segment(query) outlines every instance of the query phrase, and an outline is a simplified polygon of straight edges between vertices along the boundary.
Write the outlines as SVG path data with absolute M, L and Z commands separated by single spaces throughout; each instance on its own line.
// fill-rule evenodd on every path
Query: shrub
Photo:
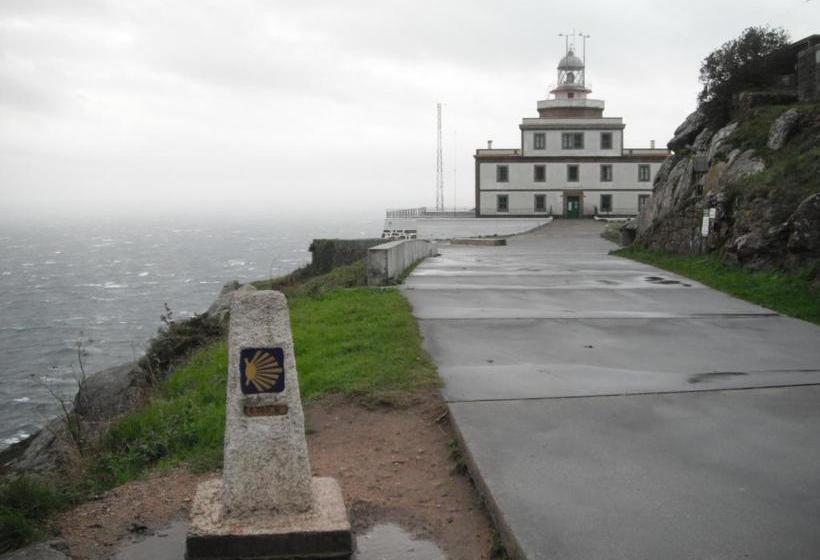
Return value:
M 765 27 L 749 27 L 737 38 L 727 42 L 711 53 L 703 60 L 700 70 L 700 80 L 704 85 L 697 98 L 701 109 L 714 126 L 720 126 L 729 120 L 735 96 L 743 90 L 765 88 L 771 85 L 777 78 L 777 72 L 773 71 L 772 62 L 766 58 L 788 45 L 789 36 L 782 28 L 773 28 Z

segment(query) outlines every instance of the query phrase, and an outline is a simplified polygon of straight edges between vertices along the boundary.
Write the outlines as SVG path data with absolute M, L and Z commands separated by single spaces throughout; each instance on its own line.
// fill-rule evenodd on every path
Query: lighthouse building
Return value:
M 585 86 L 585 64 L 570 48 L 559 63 L 557 85 L 546 99 L 537 102 L 538 118 L 523 118 L 520 125 L 521 139 L 519 148 L 493 149 L 490 141 L 487 149 L 477 149 L 475 155 L 475 211 L 477 217 L 535 217 L 558 216 L 569 218 L 588 217 L 612 217 L 636 215 L 651 197 L 653 177 L 669 153 L 666 149 L 644 148 L 623 148 L 623 132 L 625 125 L 620 117 L 603 117 L 604 101 L 587 97 L 591 90 Z

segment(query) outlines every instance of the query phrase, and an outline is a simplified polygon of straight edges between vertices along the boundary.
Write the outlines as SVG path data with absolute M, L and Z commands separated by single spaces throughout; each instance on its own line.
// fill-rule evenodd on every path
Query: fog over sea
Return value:
M 177 320 L 205 311 L 217 296 L 223 284 L 231 280 L 248 281 L 284 274 L 310 261 L 309 244 L 313 238 L 339 237 L 343 238 L 378 237 L 383 224 L 377 215 L 355 219 L 301 221 L 295 218 L 195 220 L 189 219 L 88 220 L 84 223 L 0 223 L 0 449 L 28 437 L 58 412 L 58 403 L 49 390 L 69 398 L 74 396 L 78 372 L 77 343 L 81 336 L 92 341 L 86 344 L 85 368 L 88 373 L 127 362 L 141 355 L 148 339 L 156 333 L 166 301 Z

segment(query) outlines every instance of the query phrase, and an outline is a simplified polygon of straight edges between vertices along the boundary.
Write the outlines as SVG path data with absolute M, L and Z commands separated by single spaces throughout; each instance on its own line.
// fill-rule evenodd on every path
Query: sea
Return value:
M 36 223 L 0 223 L 0 450 L 30 436 L 59 411 L 60 399 L 72 400 L 80 373 L 80 362 L 87 373 L 130 362 L 142 355 L 149 339 L 156 334 L 167 306 L 175 320 L 206 311 L 227 281 L 249 281 L 283 275 L 310 261 L 309 245 L 312 239 L 379 237 L 383 223 L 377 215 L 339 219 L 255 218 L 208 220 L 189 218 L 139 218 Z

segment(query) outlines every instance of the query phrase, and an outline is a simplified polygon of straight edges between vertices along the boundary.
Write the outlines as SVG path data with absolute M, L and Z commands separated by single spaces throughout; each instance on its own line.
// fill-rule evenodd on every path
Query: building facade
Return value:
M 537 102 L 538 118 L 524 118 L 519 127 L 521 132 L 520 148 L 493 149 L 490 142 L 487 149 L 477 149 L 475 156 L 475 211 L 477 217 L 506 217 L 521 216 L 534 217 L 557 216 L 572 218 L 587 216 L 615 217 L 636 215 L 649 200 L 656 171 L 670 152 L 665 149 L 624 149 L 623 144 L 624 125 L 620 117 L 603 117 L 604 101 L 588 98 L 590 91 L 585 85 L 585 67 L 583 61 L 570 48 L 558 65 L 557 86 L 549 92 L 553 96 Z

